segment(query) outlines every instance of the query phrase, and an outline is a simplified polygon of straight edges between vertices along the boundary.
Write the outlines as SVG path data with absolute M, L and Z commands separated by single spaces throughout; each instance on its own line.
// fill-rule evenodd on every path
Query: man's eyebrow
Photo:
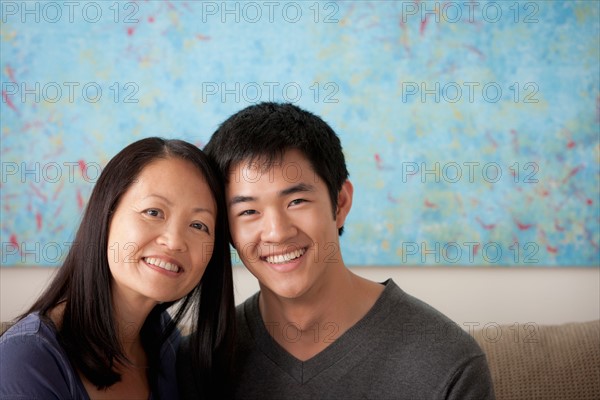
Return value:
M 282 197 L 292 194 L 302 192 L 311 192 L 315 191 L 315 187 L 312 185 L 304 183 L 301 183 L 285 189 L 279 192 L 279 196 Z
M 282 190 L 278 193 L 279 197 L 283 197 L 287 196 L 291 194 L 303 192 L 311 192 L 315 191 L 315 187 L 313 185 L 302 183 L 298 184 Z M 257 201 L 257 197 L 251 196 L 238 195 L 233 197 L 229 202 L 229 208 L 237 204 L 242 203 L 248 202 Z
M 248 196 L 243 196 L 239 195 L 241 196 L 235 196 L 229 201 L 229 205 L 230 207 L 240 203 L 255 201 L 256 199 L 256 197 Z

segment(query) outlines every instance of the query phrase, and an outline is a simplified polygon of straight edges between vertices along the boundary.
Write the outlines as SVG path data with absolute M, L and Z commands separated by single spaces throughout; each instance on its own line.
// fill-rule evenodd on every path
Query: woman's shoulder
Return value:
M 77 376 L 73 370 L 67 357 L 58 340 L 58 335 L 53 324 L 36 313 L 32 313 L 19 321 L 6 331 L 0 338 L 0 351 L 2 359 L 0 363 L 0 380 L 2 384 L 0 391 L 0 397 L 5 396 L 9 397 L 17 395 L 44 398 L 44 396 L 58 396 L 58 398 L 78 398 L 76 395 L 79 389 Z
M 60 351 L 60 346 L 58 342 L 57 336 L 52 327 L 47 322 L 43 321 L 37 313 L 32 313 L 17 322 L 4 333 L 0 338 L 0 352 L 2 356 L 1 368 L 3 380 L 8 376 L 17 375 L 10 372 L 16 370 L 17 365 L 23 366 L 43 362 L 46 357 L 51 358 L 56 356 Z
M 41 318 L 37 312 L 28 315 L 18 321 L 8 329 L 0 337 L 0 345 L 5 346 L 10 346 L 16 344 L 13 342 L 17 341 L 17 343 L 24 342 L 31 340 L 40 340 L 49 344 L 57 343 L 58 344 L 56 331 L 52 323 L 45 319 Z

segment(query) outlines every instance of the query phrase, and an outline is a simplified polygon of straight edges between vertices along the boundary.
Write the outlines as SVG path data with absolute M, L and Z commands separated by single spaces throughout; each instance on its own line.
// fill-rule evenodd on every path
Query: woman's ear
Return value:
M 337 228 L 340 229 L 344 225 L 346 217 L 350 211 L 352 205 L 353 193 L 353 187 L 352 183 L 347 179 L 343 184 L 338 194 L 337 203 L 337 208 L 336 212 L 335 219 L 337 223 Z

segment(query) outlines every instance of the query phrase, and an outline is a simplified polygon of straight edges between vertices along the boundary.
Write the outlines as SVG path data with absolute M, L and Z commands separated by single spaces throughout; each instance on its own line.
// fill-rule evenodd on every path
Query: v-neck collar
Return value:
M 351 353 L 355 356 L 359 353 L 367 354 L 370 350 L 368 344 L 373 328 L 392 311 L 390 305 L 390 299 L 404 297 L 404 292 L 389 278 L 384 284 L 385 288 L 367 314 L 332 343 L 320 352 L 306 361 L 302 361 L 293 356 L 274 340 L 268 332 L 259 310 L 259 293 L 257 293 L 244 304 L 246 315 L 255 316 L 247 319 L 248 327 L 259 348 L 267 357 L 298 382 L 304 384 L 336 363 L 336 374 L 346 374 L 346 368 L 351 369 L 353 365 L 344 366 L 340 365 L 345 355 Z

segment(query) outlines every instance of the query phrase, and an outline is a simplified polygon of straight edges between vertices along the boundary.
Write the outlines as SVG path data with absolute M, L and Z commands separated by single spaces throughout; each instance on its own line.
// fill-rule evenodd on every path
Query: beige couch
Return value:
M 572 323 L 561 325 L 540 326 L 535 324 L 522 324 L 506 325 L 488 324 L 481 329 L 474 331 L 473 335 L 486 354 L 494 384 L 497 400 L 516 399 L 571 400 L 600 399 L 600 320 L 583 323 Z M 10 324 L 1 324 L 0 332 L 7 328 Z
M 486 354 L 498 400 L 513 399 L 573 400 L 600 399 L 600 320 L 590 322 L 543 326 L 532 324 L 524 324 L 504 325 L 490 324 L 474 332 L 474 336 Z

